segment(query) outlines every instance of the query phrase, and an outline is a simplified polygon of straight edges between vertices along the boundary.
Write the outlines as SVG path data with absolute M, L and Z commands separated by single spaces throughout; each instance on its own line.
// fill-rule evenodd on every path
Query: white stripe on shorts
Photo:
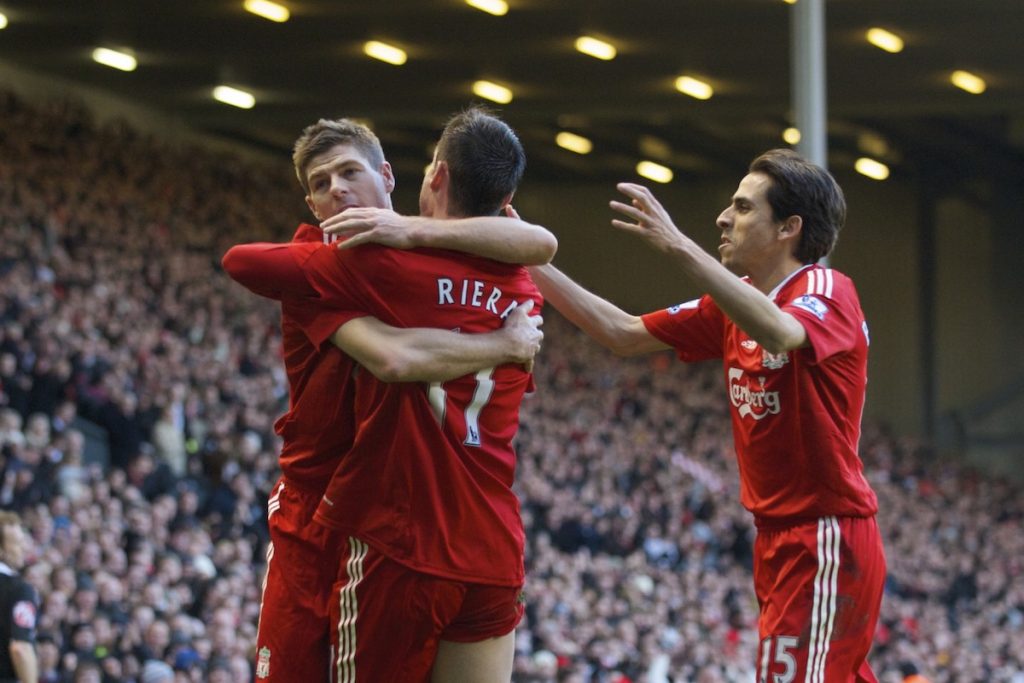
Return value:
M 262 621 L 264 599 L 271 565 L 274 555 L 274 546 L 272 541 L 269 541 L 266 550 L 266 563 L 264 576 L 261 586 L 260 609 L 258 620 L 257 633 L 259 633 L 259 628 Z M 280 508 L 280 496 L 285 486 L 283 479 L 276 490 L 268 500 L 268 521 L 275 511 Z
M 835 621 L 838 573 L 840 560 L 840 528 L 836 517 L 826 517 L 818 520 L 817 545 L 818 570 L 815 577 L 812 616 L 805 683 L 825 683 L 825 666 Z
M 356 623 L 358 614 L 357 587 L 364 577 L 364 563 L 368 550 L 368 546 L 354 537 L 349 537 L 349 558 L 346 564 L 347 583 L 341 588 L 339 597 L 340 613 L 338 624 L 338 646 L 336 664 L 337 677 L 335 683 L 354 683 L 356 679 L 355 659 L 356 651 Z
M 273 493 L 268 500 L 268 521 L 272 514 L 280 508 L 280 497 L 285 488 L 285 482 L 282 480 L 274 493 Z

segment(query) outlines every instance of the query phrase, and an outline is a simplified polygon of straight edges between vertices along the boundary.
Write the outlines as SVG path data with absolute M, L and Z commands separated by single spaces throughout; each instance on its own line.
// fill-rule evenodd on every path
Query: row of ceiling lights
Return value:
M 137 67 L 137 60 L 131 53 L 99 46 L 92 52 L 93 59 L 101 64 L 124 71 L 134 71 Z M 364 44 L 364 53 L 368 56 L 399 67 L 407 61 L 407 53 L 399 47 L 372 39 Z M 585 35 L 575 40 L 575 47 L 579 52 L 601 60 L 612 60 L 618 55 L 614 45 L 597 37 Z M 270 0 L 244 0 L 244 8 L 251 13 L 275 22 L 287 22 L 291 16 L 288 8 Z M 222 103 L 245 109 L 255 107 L 256 99 L 252 93 L 227 85 L 219 85 L 212 90 L 213 98 Z M 476 96 L 502 104 L 509 104 L 515 95 L 509 86 L 486 80 L 478 80 L 472 84 L 472 91 Z M 674 81 L 677 91 L 700 100 L 710 99 L 714 93 L 712 85 L 692 75 L 681 75 Z M 867 41 L 878 48 L 894 54 L 903 51 L 904 41 L 899 35 L 879 27 L 873 27 L 866 32 Z M 556 135 L 555 142 L 559 147 L 578 154 L 589 154 L 593 149 L 593 143 L 583 136 L 562 130 Z M 981 77 L 963 70 L 955 70 L 950 77 L 950 83 L 976 96 L 986 91 L 987 85 Z M 640 161 L 636 170 L 641 176 L 665 184 L 673 179 L 671 168 L 651 161 Z M 856 171 L 881 181 L 889 176 L 889 168 L 882 162 L 863 156 L 855 164 Z M 496 16 L 504 16 L 508 11 L 506 0 L 465 0 L 468 5 Z M 782 137 L 791 146 L 800 141 L 800 131 L 791 127 L 783 131 Z M 0 30 L 8 25 L 8 18 L 0 12 Z M 794 4 L 799 0 L 783 0 L 789 4 Z

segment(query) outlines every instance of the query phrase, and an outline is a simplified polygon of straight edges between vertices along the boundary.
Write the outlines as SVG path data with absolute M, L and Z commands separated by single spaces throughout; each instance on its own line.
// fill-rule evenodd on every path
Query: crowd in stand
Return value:
M 0 89 L 0 506 L 20 512 L 36 548 L 25 575 L 42 595 L 38 649 L 42 681 L 147 681 L 165 667 L 180 681 L 250 681 L 266 539 L 266 496 L 277 475 L 273 422 L 287 404 L 276 307 L 247 294 L 219 272 L 219 258 L 233 242 L 285 238 L 304 216 L 300 193 L 285 159 L 277 166 L 154 139 L 118 123 L 98 123 L 81 104 L 30 104 Z M 525 400 L 519 437 L 518 487 L 527 531 L 527 613 L 517 633 L 516 682 L 751 682 L 758 648 L 750 566 L 753 527 L 741 506 L 720 369 L 713 365 L 685 366 L 666 354 L 631 360 L 614 359 L 550 313 L 536 372 L 538 391 Z M 861 444 L 868 474 L 879 496 L 890 573 L 872 663 L 883 682 L 898 682 L 917 670 L 931 682 L 1024 682 L 1024 506 L 1019 487 L 936 459 L 919 444 L 869 424 Z

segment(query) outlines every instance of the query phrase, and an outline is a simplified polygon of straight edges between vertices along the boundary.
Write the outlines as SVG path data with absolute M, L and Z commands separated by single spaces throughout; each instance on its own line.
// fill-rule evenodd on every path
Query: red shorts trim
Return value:
M 428 682 L 440 641 L 475 642 L 505 635 L 512 632 L 523 616 L 522 587 L 493 586 L 461 582 L 415 571 L 393 560 L 356 538 L 349 538 L 342 556 L 332 604 L 334 671 L 336 683 L 371 683 L 379 681 Z
M 268 502 L 268 522 L 270 538 L 267 549 L 267 572 L 264 580 L 257 637 L 255 675 L 258 683 L 328 683 L 330 676 L 330 635 L 332 628 L 329 611 L 330 598 L 340 552 L 339 534 L 311 521 L 321 495 L 300 489 L 283 478 L 275 486 Z
M 878 620 L 886 571 L 885 560 L 880 536 L 875 518 L 826 517 L 813 522 L 783 529 L 760 529 L 754 544 L 754 568 L 755 590 L 761 607 L 759 623 L 761 646 L 758 664 L 758 680 L 817 683 L 864 681 L 874 683 L 876 679 L 866 661 Z

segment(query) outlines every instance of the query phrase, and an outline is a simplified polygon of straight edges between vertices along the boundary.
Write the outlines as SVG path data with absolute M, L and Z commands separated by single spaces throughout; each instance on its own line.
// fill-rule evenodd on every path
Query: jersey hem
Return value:
M 877 513 L 863 514 L 839 513 L 823 514 L 816 516 L 767 517 L 755 515 L 754 520 L 755 527 L 759 530 L 773 530 L 790 528 L 807 525 L 817 524 L 820 519 L 828 517 L 835 517 L 839 519 L 870 519 L 876 517 Z
M 413 571 L 446 579 L 481 585 L 508 587 L 519 587 L 525 584 L 525 572 L 517 574 L 515 578 L 507 578 L 481 575 L 476 573 L 460 572 L 433 566 L 428 564 L 415 562 L 395 551 L 388 544 L 381 542 L 370 535 L 360 533 L 356 530 L 334 521 L 317 511 L 314 515 L 314 521 L 329 528 L 354 537 L 365 543 L 381 554 Z

